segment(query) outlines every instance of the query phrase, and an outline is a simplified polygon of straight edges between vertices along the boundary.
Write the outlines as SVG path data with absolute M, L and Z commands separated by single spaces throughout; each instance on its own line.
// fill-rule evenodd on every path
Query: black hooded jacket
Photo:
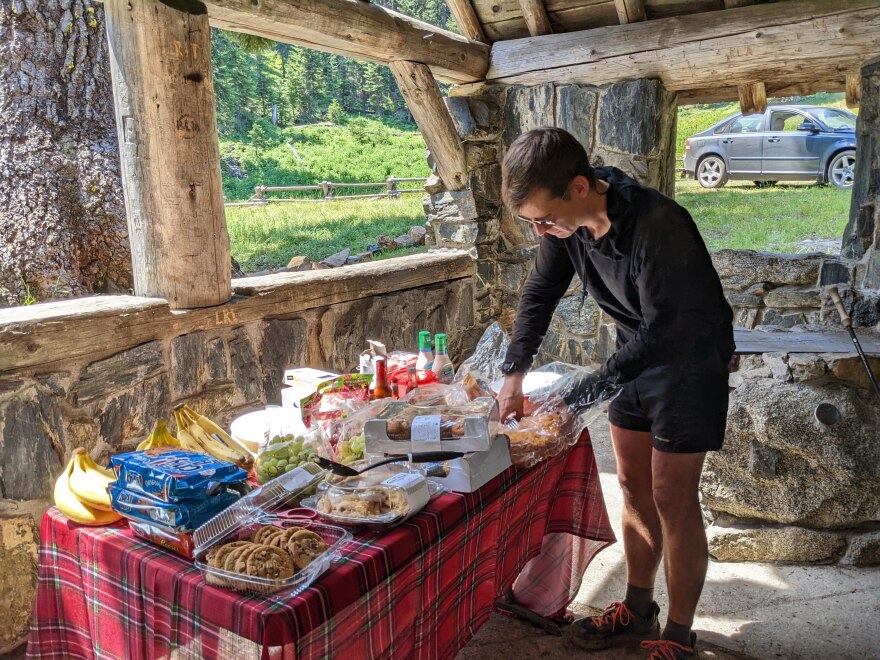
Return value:
M 595 169 L 597 177 L 609 183 L 606 210 L 612 226 L 606 235 L 594 241 L 584 227 L 564 240 L 545 233 L 541 240 L 534 265 L 524 286 L 506 361 L 515 363 L 517 371 L 527 371 L 547 331 L 556 306 L 569 287 L 575 272 L 585 285 L 583 295 L 590 294 L 602 310 L 616 321 L 618 351 L 605 363 L 605 373 L 623 382 L 632 380 L 648 367 L 702 358 L 717 350 L 726 362 L 734 351 L 731 308 L 723 296 L 721 284 L 703 241 L 688 211 L 658 191 L 642 186 L 615 167 L 601 167 Z

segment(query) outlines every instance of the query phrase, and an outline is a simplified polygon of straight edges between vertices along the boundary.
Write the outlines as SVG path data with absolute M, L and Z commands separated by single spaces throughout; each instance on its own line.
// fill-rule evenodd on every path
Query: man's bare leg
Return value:
M 704 584 L 708 562 L 707 541 L 699 502 L 698 489 L 705 453 L 673 453 L 654 450 L 652 464 L 652 475 L 654 499 L 662 526 L 665 557 L 665 572 L 669 597 L 668 619 L 678 626 L 680 630 L 668 623 L 663 635 L 686 645 L 685 629 L 688 639 L 696 608 Z M 678 639 L 668 634 L 679 632 Z
M 622 490 L 624 503 L 622 520 L 624 549 L 627 571 L 627 584 L 640 588 L 652 590 L 663 549 L 663 540 L 661 522 L 655 505 L 653 481 L 653 453 L 651 433 L 623 429 L 612 424 L 610 428 L 612 441 L 616 457 L 618 479 Z

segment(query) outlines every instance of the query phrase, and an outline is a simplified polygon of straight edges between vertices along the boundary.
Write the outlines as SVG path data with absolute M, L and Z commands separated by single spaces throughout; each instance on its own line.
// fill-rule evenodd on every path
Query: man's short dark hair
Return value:
M 591 186 L 595 186 L 595 171 L 589 163 L 586 151 L 573 135 L 562 129 L 553 127 L 543 127 L 528 131 L 515 139 L 505 155 L 502 165 L 502 197 L 505 205 L 515 214 L 532 192 L 540 188 L 546 189 L 554 197 L 564 196 L 569 184 L 575 176 L 582 175 L 587 178 Z

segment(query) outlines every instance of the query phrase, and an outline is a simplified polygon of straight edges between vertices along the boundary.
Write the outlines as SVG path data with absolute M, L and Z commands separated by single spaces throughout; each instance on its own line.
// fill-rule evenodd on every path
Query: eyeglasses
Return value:
M 540 219 L 531 219 L 520 215 L 516 215 L 517 219 L 524 222 L 531 224 L 535 226 L 542 226 L 551 227 L 556 225 L 556 222 L 552 220 Z

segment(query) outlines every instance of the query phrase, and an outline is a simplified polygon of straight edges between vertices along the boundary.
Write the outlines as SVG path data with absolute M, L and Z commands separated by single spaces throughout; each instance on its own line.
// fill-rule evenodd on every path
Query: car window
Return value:
M 732 121 L 727 127 L 726 133 L 754 133 L 762 131 L 763 115 L 759 115 L 741 116 Z
M 789 132 L 795 132 L 800 124 L 808 120 L 805 116 L 799 113 L 788 110 L 771 111 L 770 130 L 774 132 L 778 132 L 782 131 Z
M 832 130 L 854 130 L 856 123 L 856 115 L 847 112 L 831 108 L 818 108 L 810 110 L 816 119 Z

